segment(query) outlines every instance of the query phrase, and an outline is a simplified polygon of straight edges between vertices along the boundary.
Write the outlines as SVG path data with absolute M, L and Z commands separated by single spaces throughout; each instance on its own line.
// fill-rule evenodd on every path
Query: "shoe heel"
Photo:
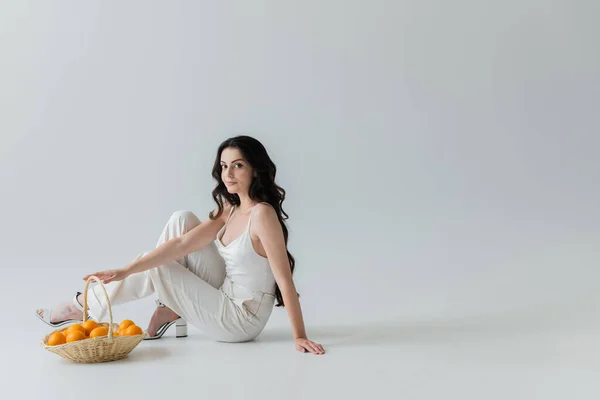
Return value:
M 187 337 L 187 323 L 184 319 L 180 318 L 176 321 L 176 338 L 180 338 Z

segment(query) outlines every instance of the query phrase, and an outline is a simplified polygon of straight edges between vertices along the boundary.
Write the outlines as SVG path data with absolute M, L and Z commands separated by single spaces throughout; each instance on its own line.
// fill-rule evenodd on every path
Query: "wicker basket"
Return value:
M 80 363 L 95 363 L 113 361 L 121 359 L 127 356 L 146 336 L 146 332 L 140 335 L 126 336 L 113 336 L 113 331 L 118 330 L 118 325 L 113 322 L 112 312 L 109 298 L 105 288 L 101 281 L 95 276 L 91 276 L 86 282 L 84 293 L 83 316 L 83 323 L 87 318 L 87 296 L 89 284 L 93 280 L 100 284 L 105 294 L 108 306 L 109 318 L 109 323 L 99 323 L 98 326 L 108 326 L 108 335 L 100 337 L 91 338 L 53 346 L 48 346 L 48 339 L 51 334 L 63 329 L 56 330 L 45 336 L 41 344 L 43 348 L 68 360 Z

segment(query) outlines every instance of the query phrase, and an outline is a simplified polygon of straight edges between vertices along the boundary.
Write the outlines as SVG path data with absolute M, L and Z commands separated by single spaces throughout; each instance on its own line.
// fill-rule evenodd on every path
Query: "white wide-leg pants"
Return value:
M 109 283 L 105 285 L 112 306 L 140 299 L 155 294 L 163 304 L 170 308 L 189 323 L 214 340 L 228 342 L 241 342 L 251 340 L 260 334 L 267 322 L 274 307 L 275 297 L 268 293 L 253 291 L 234 283 L 226 276 L 225 263 L 213 241 L 209 245 L 182 258 L 146 271 L 134 274 L 121 281 Z M 178 211 L 171 216 L 158 240 L 157 247 L 176 236 L 183 235 L 202 222 L 190 211 Z M 107 304 L 104 292 L 98 284 L 90 285 L 88 293 L 89 315 L 97 321 L 105 321 L 107 312 Z M 141 253 L 136 259 L 143 257 L 146 253 Z

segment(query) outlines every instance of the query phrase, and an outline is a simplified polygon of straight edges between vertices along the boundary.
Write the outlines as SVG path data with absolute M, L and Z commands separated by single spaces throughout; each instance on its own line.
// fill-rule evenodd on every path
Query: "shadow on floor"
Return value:
M 137 346 L 128 356 L 121 360 L 119 360 L 116 362 L 129 363 L 145 362 L 149 361 L 162 359 L 171 356 L 172 352 L 164 348 L 160 347 L 142 346 L 142 342 L 141 345 Z
M 412 320 L 399 318 L 353 325 L 307 326 L 308 337 L 320 343 L 334 344 L 398 343 L 408 344 L 429 343 L 476 339 L 477 341 L 488 340 L 492 341 L 551 332 L 559 334 L 574 330 L 581 331 L 598 331 L 600 327 L 600 318 L 595 318 L 596 313 L 591 310 L 558 310 L 549 308 L 492 315 L 476 315 L 452 318 L 443 317 L 420 320 Z M 267 327 L 255 341 L 268 342 L 289 341 L 291 336 L 290 328 L 271 328 Z

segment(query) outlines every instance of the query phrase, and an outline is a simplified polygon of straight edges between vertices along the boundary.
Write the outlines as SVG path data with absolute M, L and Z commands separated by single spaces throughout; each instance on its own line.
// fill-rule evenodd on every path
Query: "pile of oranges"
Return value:
M 108 326 L 103 325 L 101 326 L 96 322 L 92 320 L 87 320 L 80 324 L 74 324 L 60 331 L 53 332 L 48 338 L 47 344 L 50 346 L 54 346 L 72 342 L 106 336 L 108 335 Z M 112 336 L 131 336 L 143 334 L 143 330 L 131 320 L 123 320 L 119 325 L 117 331 L 113 330 Z

